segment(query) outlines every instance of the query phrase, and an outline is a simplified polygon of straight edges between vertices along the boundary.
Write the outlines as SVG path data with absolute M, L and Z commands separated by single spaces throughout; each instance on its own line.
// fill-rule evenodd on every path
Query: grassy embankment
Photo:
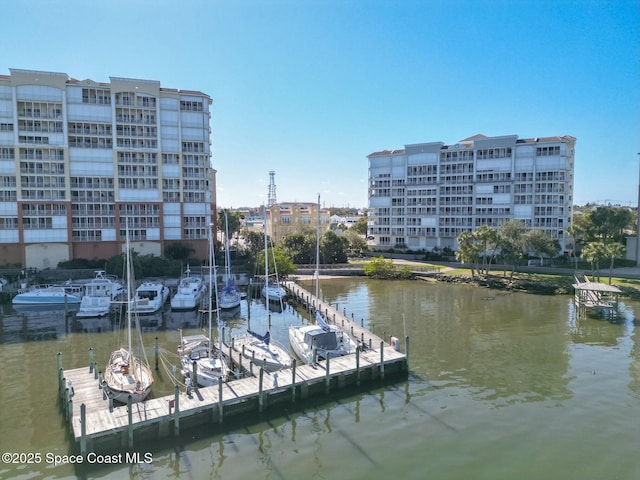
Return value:
M 425 280 L 437 281 L 451 283 L 465 283 L 495 289 L 517 291 L 539 294 L 546 294 L 569 295 L 573 294 L 573 287 L 574 279 L 573 274 L 557 273 L 536 273 L 514 272 L 512 277 L 510 271 L 496 270 L 490 270 L 489 275 L 478 275 L 472 277 L 470 268 L 454 268 L 441 265 L 435 265 L 422 262 L 405 262 L 393 261 L 397 269 L 405 268 L 425 270 L 432 269 L 440 271 L 435 276 L 423 278 Z M 620 296 L 640 300 L 640 279 L 631 279 L 612 277 L 611 284 L 618 287 L 622 292 Z M 608 275 L 601 275 L 600 283 L 609 283 Z M 349 262 L 356 264 L 367 264 L 366 260 Z M 589 276 L 592 281 L 598 280 Z

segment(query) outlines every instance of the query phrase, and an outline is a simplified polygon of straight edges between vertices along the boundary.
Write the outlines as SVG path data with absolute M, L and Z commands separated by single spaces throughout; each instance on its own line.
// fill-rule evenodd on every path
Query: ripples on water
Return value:
M 0 465 L 0 478 L 124 478 L 338 478 L 477 479 L 602 478 L 635 479 L 640 468 L 637 449 L 640 439 L 637 419 L 640 408 L 640 355 L 636 322 L 637 303 L 622 302 L 617 323 L 588 317 L 577 319 L 570 298 L 512 294 L 471 287 L 412 282 L 388 282 L 359 279 L 322 280 L 321 285 L 325 300 L 337 305 L 380 336 L 410 337 L 410 379 L 392 385 L 367 385 L 362 392 L 331 396 L 294 407 L 282 406 L 267 415 L 200 428 L 182 436 L 179 442 L 167 441 L 154 444 L 152 464 L 82 468 L 46 465 L 16 466 Z M 4 367 L 0 392 L 1 448 L 5 451 L 70 453 L 70 443 L 56 405 L 55 353 L 61 350 L 65 369 L 87 365 L 89 347 L 94 347 L 97 361 L 103 363 L 122 333 L 108 321 L 85 323 L 57 314 L 15 315 L 7 312 L 1 317 L 0 358 Z M 206 327 L 195 314 L 171 314 L 147 321 L 145 342 L 151 355 L 156 335 L 162 348 L 173 353 L 182 327 L 190 334 Z M 250 312 L 245 303 L 239 317 L 224 320 L 228 334 L 244 331 L 249 320 L 254 331 L 269 327 L 265 308 L 252 303 Z M 290 308 L 271 316 L 273 335 L 286 343 L 286 325 L 303 321 L 301 314 Z M 162 374 L 156 395 L 171 392 L 172 384 Z

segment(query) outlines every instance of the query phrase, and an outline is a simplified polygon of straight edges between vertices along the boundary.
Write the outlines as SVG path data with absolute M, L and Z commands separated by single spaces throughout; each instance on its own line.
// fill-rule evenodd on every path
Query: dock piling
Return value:
M 128 424 L 128 447 L 131 449 L 133 446 L 133 421 L 132 400 L 132 396 L 128 394 L 127 401 Z
M 175 384 L 174 391 L 174 436 L 179 436 L 180 429 L 179 424 L 179 399 L 180 393 L 179 386 Z

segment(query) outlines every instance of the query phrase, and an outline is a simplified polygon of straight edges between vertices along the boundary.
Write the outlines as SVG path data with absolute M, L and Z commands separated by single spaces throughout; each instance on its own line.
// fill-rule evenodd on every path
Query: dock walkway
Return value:
M 406 354 L 399 351 L 398 345 L 390 345 L 349 319 L 344 314 L 315 298 L 295 284 L 288 282 L 284 286 L 297 298 L 305 297 L 328 313 L 327 317 L 360 342 L 361 346 L 354 354 L 322 360 L 313 365 L 299 365 L 294 361 L 292 368 L 270 373 L 258 366 L 249 365 L 248 371 L 255 375 L 222 383 L 216 386 L 194 389 L 189 396 L 176 385 L 174 394 L 148 400 L 128 406 L 113 406 L 101 384 L 101 375 L 93 366 L 68 370 L 62 369 L 62 356 L 58 353 L 59 393 L 62 409 L 69 423 L 72 437 L 79 445 L 81 453 L 125 447 L 130 448 L 141 440 L 180 435 L 181 428 L 210 423 L 222 423 L 224 418 L 252 412 L 261 413 L 270 405 L 285 402 L 292 403 L 353 385 L 384 379 L 388 376 L 406 376 L 408 367 Z M 227 353 L 231 354 L 234 362 L 240 362 L 240 352 L 227 345 Z

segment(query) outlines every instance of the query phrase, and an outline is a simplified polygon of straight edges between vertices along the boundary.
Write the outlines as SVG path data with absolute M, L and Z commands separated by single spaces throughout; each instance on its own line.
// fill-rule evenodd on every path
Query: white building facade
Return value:
M 408 145 L 404 149 L 375 152 L 369 155 L 369 215 L 368 234 L 375 248 L 406 248 L 410 250 L 458 249 L 456 238 L 464 231 L 475 231 L 479 226 L 499 227 L 503 221 L 511 219 L 523 220 L 527 227 L 544 229 L 557 239 L 564 250 L 568 239 L 567 228 L 571 225 L 573 195 L 575 138 L 570 136 L 520 139 L 515 135 L 492 137 L 477 135 L 452 145 L 436 142 Z
M 133 248 L 140 253 L 160 255 L 171 241 L 187 243 L 205 257 L 209 226 L 215 218 L 215 171 L 211 165 L 210 118 L 211 97 L 201 92 L 162 88 L 159 81 L 111 77 L 108 83 L 74 79 L 63 73 L 10 69 L 10 76 L 0 74 L 0 265 L 20 263 L 26 267 L 55 268 L 58 262 L 75 258 L 108 258 L 121 252 L 127 225 Z

